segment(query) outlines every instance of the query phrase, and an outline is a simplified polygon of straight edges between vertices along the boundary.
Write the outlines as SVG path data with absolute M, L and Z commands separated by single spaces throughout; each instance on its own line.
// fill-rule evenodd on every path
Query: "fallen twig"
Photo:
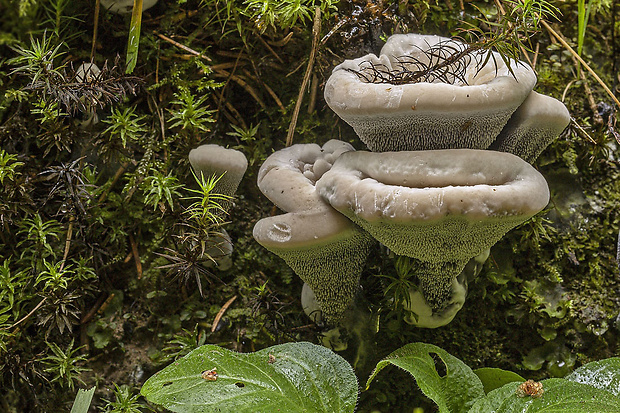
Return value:
M 172 44 L 177 47 L 182 49 L 194 55 L 204 59 L 208 61 L 212 61 L 212 59 L 207 56 L 188 47 L 182 44 L 177 42 L 170 38 L 162 34 L 156 32 L 152 32 L 156 35 L 163 40 L 164 40 Z
M 132 254 L 134 258 L 137 272 L 138 279 L 142 279 L 142 274 L 143 272 L 138 250 L 137 245 L 134 238 L 130 232 L 129 237 L 129 238 L 132 250 Z
M 211 332 L 215 332 L 215 331 L 220 320 L 230 305 L 234 302 L 237 297 L 237 295 L 235 295 L 226 302 L 219 311 L 216 316 L 212 324 L 211 331 Z
M 562 37 L 545 21 L 541 19 L 541 23 L 549 33 L 555 37 L 562 45 L 564 47 L 577 59 L 603 88 L 611 98 L 620 109 L 620 102 L 617 98 L 605 83 L 596 73 Z
M 321 14 L 320 7 L 316 6 L 315 11 L 313 30 L 313 39 L 312 46 L 308 63 L 300 89 L 295 107 L 289 127 L 286 142 L 287 147 L 291 145 L 293 141 L 293 137 L 304 94 L 311 76 L 314 63 L 319 43 L 319 39 L 321 27 Z
M 46 301 L 48 297 L 44 297 L 30 312 L 12 325 L 7 329 L 11 329 L 15 327 L 16 327 L 20 324 L 25 321 L 33 315 Z

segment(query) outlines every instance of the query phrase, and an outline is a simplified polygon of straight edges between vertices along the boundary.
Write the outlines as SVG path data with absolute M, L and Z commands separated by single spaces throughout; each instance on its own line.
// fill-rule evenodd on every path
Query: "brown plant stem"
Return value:
M 286 140 L 286 145 L 287 147 L 291 145 L 293 141 L 293 137 L 302 102 L 308 83 L 310 80 L 315 59 L 318 47 L 321 28 L 321 14 L 320 7 L 316 6 L 315 11 L 314 22 L 312 31 L 313 37 L 312 46 L 306 70 L 300 89 L 295 107 L 289 127 Z
M 211 332 L 215 332 L 216 329 L 219 322 L 221 318 L 229 307 L 235 300 L 237 297 L 237 295 L 235 295 L 226 302 L 219 311 L 214 319 L 213 324 L 212 322 Z
M 574 50 L 548 23 L 541 19 L 541 23 L 549 33 L 555 37 L 562 45 L 565 49 L 569 51 L 586 69 L 592 76 L 601 86 L 611 98 L 620 109 L 620 102 L 617 98 L 605 83 L 587 63 Z

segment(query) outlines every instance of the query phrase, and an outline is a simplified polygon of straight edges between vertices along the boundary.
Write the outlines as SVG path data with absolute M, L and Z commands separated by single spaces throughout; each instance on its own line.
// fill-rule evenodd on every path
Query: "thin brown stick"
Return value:
M 100 203 L 104 202 L 108 195 L 111 189 L 114 185 L 120 178 L 124 172 L 128 165 L 127 163 L 123 163 L 118 169 L 115 174 L 113 178 L 112 182 L 108 188 L 103 192 L 98 201 Z
M 64 267 L 69 253 L 72 237 L 73 228 L 73 224 L 75 220 L 75 216 L 71 216 L 69 220 L 69 224 L 68 226 L 64 252 L 60 269 L 61 273 Z
M 261 84 L 274 100 L 280 109 L 284 113 L 285 109 L 281 101 L 274 91 L 267 84 L 263 82 L 260 78 L 252 76 L 252 75 L 248 70 L 244 69 L 242 69 L 245 75 Z
M 605 83 L 596 73 L 573 49 L 552 27 L 545 21 L 541 19 L 541 23 L 549 33 L 555 37 L 562 45 L 564 47 L 579 61 L 606 92 L 611 98 L 620 109 L 620 102 L 617 98 Z
M 7 329 L 11 329 L 18 326 L 20 324 L 25 321 L 29 318 L 44 304 L 48 297 L 44 297 L 28 314 L 16 322 L 10 327 Z
M 96 45 L 98 30 L 98 26 L 100 7 L 100 0 L 96 0 L 93 21 L 93 31 L 92 44 L 90 58 L 90 62 L 94 64 L 94 58 L 96 49 Z
M 310 100 L 308 106 L 307 112 L 308 114 L 312 114 L 314 112 L 316 104 L 319 80 L 315 73 L 314 75 L 313 73 L 310 89 Z
M 595 100 L 586 75 L 585 71 L 581 70 L 579 61 L 574 57 L 576 56 L 570 55 L 577 72 L 577 76 L 581 79 L 586 97 L 592 113 L 595 124 L 602 125 L 604 122 L 601 116 L 598 112 L 597 102 Z M 562 96 L 564 102 L 565 94 L 568 90 L 568 86 Z M 561 37 L 564 37 L 560 31 L 556 33 Z M 574 82 L 570 82 L 569 85 L 570 85 Z
M 286 142 L 287 147 L 291 145 L 293 141 L 293 137 L 303 98 L 309 81 L 311 77 L 313 67 L 318 47 L 321 28 L 321 14 L 320 7 L 316 6 L 315 11 L 314 22 L 312 31 L 313 35 L 312 47 L 308 63 L 300 89 L 295 107 L 289 127 Z
M 216 316 L 212 324 L 211 331 L 211 332 L 215 332 L 216 329 L 219 322 L 221 318 L 229 307 L 235 300 L 237 297 L 237 295 L 235 295 L 226 302 L 219 311 Z
M 324 45 L 331 36 L 335 33 L 344 25 L 350 21 L 350 17 L 344 17 L 324 36 L 323 37 L 320 42 L 320 45 Z
M 277 54 L 265 40 L 259 35 L 258 38 L 261 42 L 269 51 L 281 64 L 284 64 L 285 63 L 283 59 Z
M 534 56 L 532 60 L 532 64 L 534 65 L 532 67 L 535 71 L 535 66 L 536 66 L 539 54 L 540 44 L 541 43 L 536 43 L 535 51 L 534 52 Z
M 229 111 L 227 112 L 220 109 L 218 112 L 223 112 L 225 116 L 228 115 L 230 116 L 228 112 L 232 113 L 231 118 L 237 122 L 243 129 L 247 129 L 247 125 L 241 115 L 238 111 L 228 100 L 224 100 L 222 95 L 219 91 L 215 90 L 213 92 L 215 96 L 219 102 L 223 102 L 225 107 Z
M 212 61 L 212 59 L 207 56 L 203 55 L 203 54 L 192 49 L 182 44 L 177 42 L 170 38 L 162 34 L 156 32 L 152 32 L 156 35 L 163 40 L 164 40 L 183 50 L 184 50 L 194 55 L 204 59 L 208 61 Z
M 292 38 L 294 33 L 293 32 L 289 32 L 283 39 L 276 41 L 269 41 L 267 42 L 273 46 L 280 47 L 281 47 L 286 45 L 291 39 Z
M 271 96 L 274 100 L 282 112 L 286 112 L 284 111 L 286 110 L 283 104 L 277 95 L 267 84 L 263 82 L 263 85 L 267 91 Z
M 225 77 L 235 82 L 249 93 L 263 109 L 268 109 L 258 94 L 246 81 L 239 76 L 230 73 L 224 70 L 219 70 L 214 73 L 215 77 Z
M 586 137 L 591 143 L 596 144 L 598 143 L 577 123 L 575 119 L 571 117 L 571 123 L 576 127 L 577 131 L 577 133 L 584 137 Z
M 244 61 L 240 62 L 236 61 L 234 62 L 227 62 L 216 64 L 209 67 L 213 71 L 230 69 L 231 68 L 237 67 L 241 67 L 245 65 L 249 62 Z
M 142 279 L 142 272 L 143 274 L 141 262 L 138 250 L 137 245 L 134 238 L 130 232 L 129 237 L 129 238 L 136 267 L 138 279 Z
M 80 321 L 80 325 L 83 325 L 89 322 L 107 300 L 108 296 L 108 293 L 104 292 L 99 297 L 92 308 L 88 311 L 88 313 L 84 315 Z

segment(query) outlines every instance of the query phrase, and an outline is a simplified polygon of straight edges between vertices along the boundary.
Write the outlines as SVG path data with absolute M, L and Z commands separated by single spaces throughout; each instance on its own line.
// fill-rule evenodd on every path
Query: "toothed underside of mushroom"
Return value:
M 512 116 L 502 131 L 489 149 L 515 154 L 529 163 L 533 163 L 546 147 L 557 138 L 570 122 L 570 114 L 564 104 L 556 99 L 532 91 L 528 97 Z
M 529 163 L 533 163 L 549 144 L 557 138 L 564 128 L 560 130 L 551 130 L 543 125 L 527 125 L 525 124 L 511 130 L 510 136 L 502 144 L 498 145 L 496 150 L 511 153 L 519 156 Z
M 348 232 L 347 237 L 327 243 L 295 249 L 274 247 L 273 245 L 263 245 L 269 250 L 283 259 L 303 281 L 310 286 L 322 310 L 324 318 L 329 322 L 336 323 L 340 320 L 344 312 L 352 302 L 359 285 L 359 279 L 365 263 L 370 247 L 374 241 L 370 236 L 363 231 L 357 229 Z
M 365 230 L 396 254 L 411 257 L 425 262 L 436 263 L 451 261 L 464 261 L 457 274 L 461 272 L 469 259 L 481 253 L 497 242 L 511 229 L 528 219 L 531 215 L 507 216 L 474 220 L 470 220 L 461 216 L 448 216 L 434 222 L 414 221 L 406 224 L 401 222 L 393 223 L 386 220 L 381 220 L 370 222 L 360 218 L 351 211 L 344 210 L 343 213 L 354 222 Z
M 513 110 L 504 110 L 471 116 L 465 113 L 446 113 L 439 120 L 436 114 L 432 115 L 422 114 L 418 115 L 396 114 L 389 116 L 374 116 L 352 117 L 345 119 L 348 124 L 352 126 L 356 133 L 372 152 L 427 150 L 458 148 L 485 149 L 491 145 L 511 117 Z
M 452 278 L 447 294 L 435 309 L 425 297 L 428 296 L 433 296 L 433 289 L 426 285 L 419 285 L 417 289 L 410 291 L 410 301 L 406 309 L 411 312 L 403 318 L 407 323 L 424 328 L 435 328 L 443 326 L 451 322 L 460 309 L 463 307 L 467 293 L 467 278 L 462 272 L 459 276 Z M 424 276 L 422 275 L 421 284 Z

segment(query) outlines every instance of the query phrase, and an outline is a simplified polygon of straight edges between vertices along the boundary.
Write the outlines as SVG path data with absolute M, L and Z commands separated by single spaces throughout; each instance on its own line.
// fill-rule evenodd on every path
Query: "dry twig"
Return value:
M 212 324 L 211 331 L 211 332 L 215 332 L 216 329 L 219 322 L 221 318 L 229 307 L 235 300 L 237 297 L 237 295 L 235 295 L 226 302 L 219 311 L 216 316 Z
M 315 11 L 313 30 L 313 38 L 312 47 L 308 63 L 300 89 L 295 107 L 289 127 L 286 142 L 287 147 L 291 145 L 293 141 L 293 137 L 304 94 L 311 76 L 314 63 L 319 43 L 319 39 L 321 28 L 321 14 L 320 7 L 316 6 Z

